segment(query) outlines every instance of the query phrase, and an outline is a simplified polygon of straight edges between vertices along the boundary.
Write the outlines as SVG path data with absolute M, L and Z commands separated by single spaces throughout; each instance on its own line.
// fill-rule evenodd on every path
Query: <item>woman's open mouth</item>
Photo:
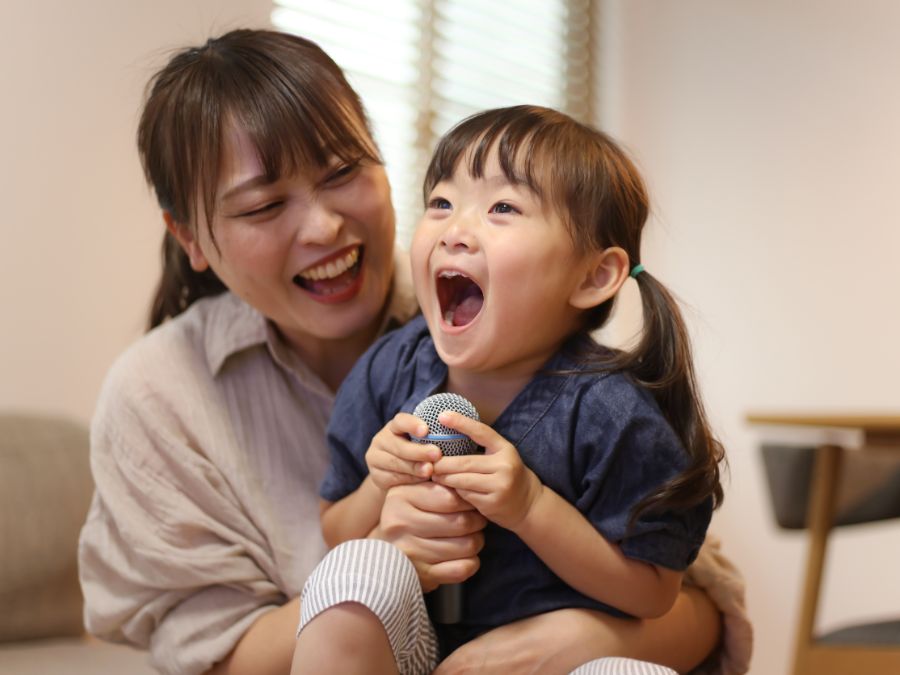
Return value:
M 437 295 L 440 305 L 442 319 L 446 324 L 456 327 L 466 326 L 474 320 L 481 310 L 484 302 L 483 291 L 476 282 L 462 273 L 454 270 L 445 270 L 438 274 L 436 280 Z
M 364 251 L 362 246 L 357 245 L 339 253 L 330 259 L 319 263 L 300 272 L 293 277 L 293 283 L 299 287 L 321 298 L 337 299 L 355 289 L 362 266 Z

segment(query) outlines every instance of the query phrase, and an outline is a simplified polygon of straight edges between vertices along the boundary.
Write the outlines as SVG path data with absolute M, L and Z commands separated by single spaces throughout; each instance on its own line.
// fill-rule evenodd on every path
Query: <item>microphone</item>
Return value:
M 473 404 L 464 397 L 451 393 L 440 393 L 428 397 L 420 402 L 413 411 L 413 415 L 425 421 L 428 426 L 428 434 L 423 437 L 410 437 L 414 442 L 434 444 L 439 447 L 445 456 L 476 454 L 479 450 L 477 444 L 468 437 L 438 422 L 438 415 L 447 409 L 475 420 L 481 420 Z M 456 624 L 462 620 L 463 600 L 462 583 L 440 585 L 432 594 L 433 600 L 432 606 L 434 623 L 447 624 Z

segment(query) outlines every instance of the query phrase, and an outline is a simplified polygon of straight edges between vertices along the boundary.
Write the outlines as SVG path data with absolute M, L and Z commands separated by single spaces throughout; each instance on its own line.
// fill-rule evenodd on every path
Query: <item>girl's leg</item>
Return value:
M 648 662 L 619 657 L 611 657 L 592 661 L 579 667 L 572 671 L 571 675 L 677 675 L 676 671 L 669 668 Z
M 383 673 L 387 675 L 394 675 L 399 672 L 387 634 L 380 620 L 366 607 L 357 603 L 344 603 L 322 612 L 304 626 L 295 646 L 291 675 L 301 675 L 307 673 L 326 674 L 367 675 L 371 673 Z
M 293 675 L 304 673 L 345 673 L 398 672 L 402 675 L 432 672 L 437 659 L 437 641 L 426 610 L 418 577 L 412 564 L 401 551 L 392 545 L 380 540 L 356 540 L 343 543 L 331 551 L 316 568 L 306 583 L 301 598 L 301 617 L 292 669 Z

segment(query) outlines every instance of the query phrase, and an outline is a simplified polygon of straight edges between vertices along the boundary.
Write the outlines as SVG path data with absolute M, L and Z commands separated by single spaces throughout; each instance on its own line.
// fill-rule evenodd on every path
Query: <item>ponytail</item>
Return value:
M 643 329 L 638 344 L 630 351 L 606 352 L 590 358 L 591 364 L 605 371 L 624 371 L 651 392 L 665 417 L 689 454 L 689 463 L 681 473 L 637 504 L 630 517 L 632 524 L 641 513 L 688 509 L 711 497 L 713 508 L 717 508 L 723 500 L 719 463 L 724 460 L 724 447 L 712 434 L 700 395 L 693 366 L 689 335 L 677 302 L 666 288 L 645 270 L 634 276 L 640 288 L 643 317 Z
M 163 323 L 166 319 L 174 317 L 186 310 L 194 301 L 204 297 L 216 295 L 227 289 L 211 269 L 199 273 L 192 269 L 187 256 L 175 238 L 167 230 L 162 245 L 162 255 L 163 271 L 152 302 L 147 325 L 149 330 Z

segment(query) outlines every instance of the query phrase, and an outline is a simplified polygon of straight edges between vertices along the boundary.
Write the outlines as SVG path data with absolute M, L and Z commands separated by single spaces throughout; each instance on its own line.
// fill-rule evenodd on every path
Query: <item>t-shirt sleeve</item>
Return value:
M 594 408 L 593 419 L 607 420 L 602 423 L 585 425 L 578 434 L 581 447 L 576 455 L 583 462 L 581 491 L 577 506 L 607 539 L 618 544 L 626 556 L 675 570 L 684 570 L 695 558 L 704 539 L 711 517 L 711 499 L 689 509 L 642 513 L 634 522 L 628 523 L 634 507 L 642 500 L 678 474 L 688 462 L 686 450 L 647 392 L 632 386 L 618 386 L 612 396 L 607 389 L 582 401 Z M 601 406 L 605 409 L 598 415 L 595 406 Z
M 87 630 L 104 639 L 149 649 L 152 664 L 159 672 L 186 675 L 205 672 L 230 652 L 256 618 L 288 600 L 261 567 L 263 537 L 257 532 L 217 468 L 191 443 L 189 432 L 180 427 L 164 402 L 141 390 L 138 377 L 120 370 L 105 382 L 91 428 L 91 463 L 95 486 L 93 502 L 79 541 L 79 571 L 85 602 L 84 613 Z
M 396 331 L 382 338 L 365 353 L 355 365 L 338 390 L 327 433 L 330 463 L 320 486 L 320 495 L 324 500 L 335 502 L 355 491 L 363 481 L 368 473 L 365 456 L 373 437 L 395 413 L 392 403 L 393 382 L 403 357 L 403 350 L 399 342 L 400 331 Z

